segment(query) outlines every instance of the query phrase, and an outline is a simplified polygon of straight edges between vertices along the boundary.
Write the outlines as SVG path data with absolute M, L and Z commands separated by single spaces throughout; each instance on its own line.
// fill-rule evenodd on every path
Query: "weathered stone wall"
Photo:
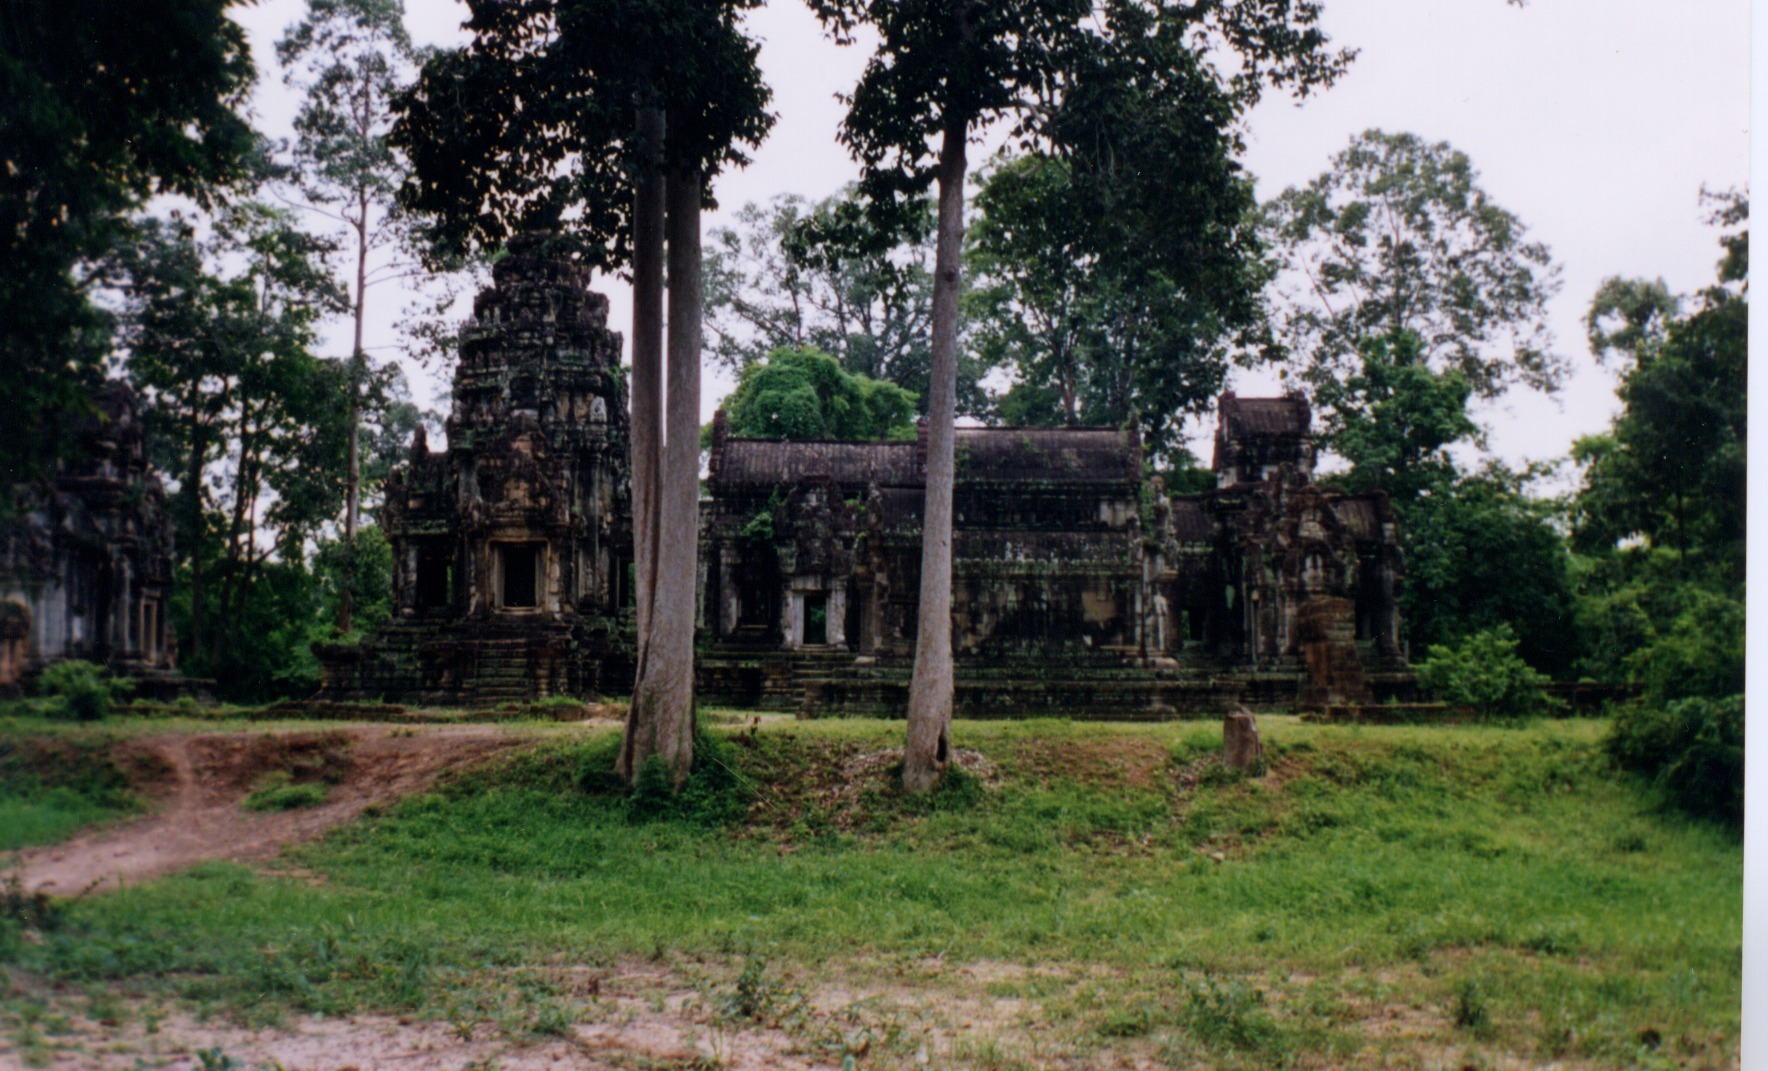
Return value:
M 956 453 L 953 616 L 960 710 L 973 716 L 1007 712 L 1134 714 L 1215 713 L 1239 698 L 1263 707 L 1365 700 L 1372 692 L 1364 668 L 1381 676 L 1390 694 L 1407 680 L 1396 605 L 1403 571 L 1394 516 L 1381 493 L 1345 497 L 1312 483 L 1314 451 L 1307 404 L 1295 398 L 1239 399 L 1229 393 L 1221 401 L 1215 491 L 1168 497 L 1156 481 L 1146 485 L 1134 436 L 1109 429 L 959 429 Z M 773 442 L 730 438 L 720 415 L 715 424 L 703 544 L 708 563 L 707 655 L 701 681 L 709 696 L 792 708 L 806 689 L 835 710 L 887 710 L 906 681 L 917 613 L 923 468 L 917 444 Z
M 18 491 L 22 514 L 0 524 L 0 603 L 19 607 L 0 615 L 0 688 L 14 687 L 21 678 L 63 659 L 83 659 L 104 665 L 116 674 L 152 683 L 176 679 L 176 641 L 166 617 L 172 583 L 172 536 L 163 487 L 150 464 L 136 397 L 128 384 L 113 380 L 99 392 L 93 412 L 78 418 L 74 430 L 79 445 L 73 456 L 61 462 L 47 488 Z

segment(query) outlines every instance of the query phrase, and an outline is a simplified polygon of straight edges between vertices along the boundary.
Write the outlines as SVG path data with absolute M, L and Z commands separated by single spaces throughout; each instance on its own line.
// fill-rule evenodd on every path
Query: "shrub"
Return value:
M 1484 719 L 1518 719 L 1550 709 L 1551 702 L 1542 689 L 1548 678 L 1528 665 L 1517 653 L 1518 639 L 1506 623 L 1497 628 L 1472 634 L 1453 647 L 1432 645 L 1427 659 L 1416 668 L 1420 683 L 1438 699 L 1449 704 L 1468 707 Z
M 1685 605 L 1668 626 L 1623 661 L 1630 676 L 1644 682 L 1648 696 L 1662 700 L 1701 697 L 1715 699 L 1742 692 L 1745 669 L 1745 613 L 1741 599 L 1693 588 L 1684 593 Z
M 83 660 L 69 660 L 54 664 L 43 671 L 37 683 L 38 693 L 49 701 L 44 704 L 44 713 L 50 718 L 92 721 L 101 719 L 110 713 L 113 694 L 128 687 L 128 682 L 112 681 L 103 667 Z
M 1745 716 L 1742 694 L 1717 698 L 1691 697 L 1661 703 L 1645 700 L 1625 705 L 1617 710 L 1606 743 L 1607 751 L 1621 767 L 1650 779 L 1664 791 L 1670 802 L 1689 813 L 1741 826 L 1743 817 Z

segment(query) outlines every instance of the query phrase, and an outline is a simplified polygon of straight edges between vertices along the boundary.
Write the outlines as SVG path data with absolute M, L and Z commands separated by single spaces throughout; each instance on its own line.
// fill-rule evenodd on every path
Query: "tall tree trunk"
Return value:
M 636 126 L 646 156 L 635 188 L 633 268 L 633 327 L 631 393 L 631 499 L 635 579 L 636 665 L 634 692 L 617 771 L 630 781 L 654 748 L 650 726 L 638 700 L 639 689 L 647 676 L 656 595 L 659 482 L 662 459 L 662 396 L 665 179 L 661 162 L 665 125 L 662 109 L 652 104 L 639 105 Z
M 199 657 L 203 649 L 204 580 L 202 564 L 202 544 L 204 513 L 202 499 L 202 478 L 207 447 L 205 431 L 198 408 L 198 396 L 194 383 L 189 390 L 187 404 L 191 417 L 190 446 L 190 466 L 186 477 L 188 501 L 191 574 L 191 604 L 190 649 L 183 654 L 185 658 L 194 660 Z
M 338 633 L 348 633 L 352 627 L 354 586 L 356 581 L 356 535 L 358 520 L 360 485 L 360 396 L 366 359 L 363 345 L 365 312 L 366 264 L 369 243 L 367 229 L 369 207 L 367 191 L 364 187 L 359 193 L 359 215 L 355 224 L 357 235 L 356 283 L 353 308 L 354 334 L 348 381 L 348 428 L 344 582 L 339 605 L 337 627 Z
M 909 698 L 903 780 L 904 791 L 920 793 L 937 787 L 948 761 L 954 690 L 951 630 L 952 532 L 957 325 L 966 160 L 966 126 L 949 122 L 944 132 L 938 172 L 939 191 L 929 384 L 928 436 L 921 579 L 916 654 Z
M 637 682 L 632 701 L 641 734 L 633 753 L 634 769 L 653 753 L 661 759 L 678 787 L 688 778 L 693 762 L 694 635 L 698 537 L 699 402 L 700 387 L 701 308 L 700 176 L 697 170 L 669 175 L 667 194 L 667 300 L 668 330 L 666 421 L 657 504 L 656 600 L 651 613 L 651 636 L 642 679 Z

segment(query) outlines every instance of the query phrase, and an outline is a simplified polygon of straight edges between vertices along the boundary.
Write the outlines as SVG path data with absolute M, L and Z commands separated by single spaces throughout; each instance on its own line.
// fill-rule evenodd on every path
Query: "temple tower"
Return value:
M 588 289 L 589 269 L 547 251 L 548 235 L 526 235 L 511 241 L 509 254 L 492 268 L 494 285 L 477 296 L 472 320 L 463 328 L 445 451 L 432 452 L 421 429 L 412 445 L 410 460 L 389 477 L 381 522 L 394 549 L 393 622 L 361 644 L 322 647 L 329 696 L 472 704 L 596 691 L 617 648 L 630 554 L 628 426 L 620 336 L 606 327 L 608 300 Z

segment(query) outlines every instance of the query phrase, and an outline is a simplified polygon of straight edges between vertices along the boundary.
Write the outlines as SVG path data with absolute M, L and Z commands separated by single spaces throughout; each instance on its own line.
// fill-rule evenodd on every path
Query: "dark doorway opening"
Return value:
M 418 607 L 424 609 L 443 609 L 451 604 L 453 562 L 451 558 L 438 554 L 427 554 L 419 557 L 417 566 L 416 595 Z
M 537 607 L 538 577 L 541 559 L 541 543 L 513 543 L 500 545 L 502 606 L 511 610 Z
M 804 614 L 803 643 L 807 645 L 826 645 L 828 641 L 828 592 L 806 592 L 803 597 Z

